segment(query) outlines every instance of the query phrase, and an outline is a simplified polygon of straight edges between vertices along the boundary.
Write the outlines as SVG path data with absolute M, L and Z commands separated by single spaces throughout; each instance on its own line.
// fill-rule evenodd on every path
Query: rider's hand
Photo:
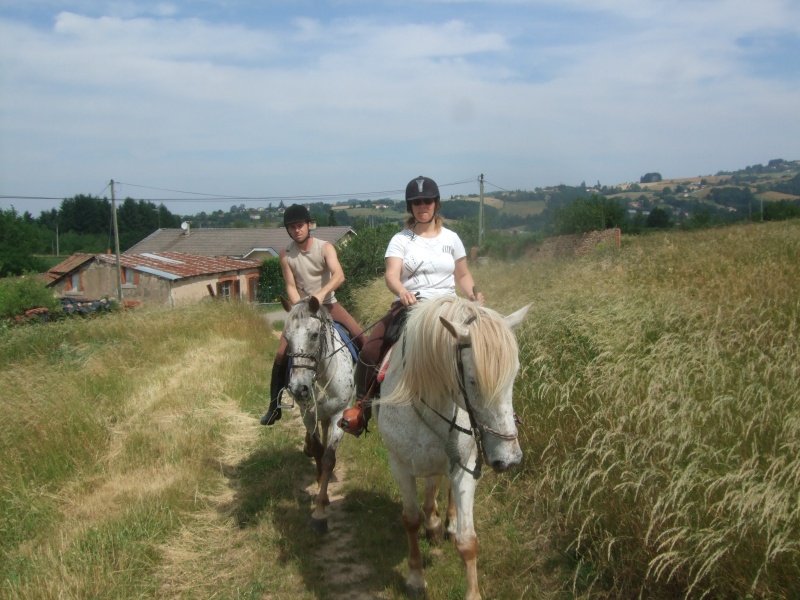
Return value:
M 399 296 L 399 301 L 406 307 L 417 303 L 418 300 L 416 295 L 411 292 L 407 290 L 403 290 L 403 291 Z
M 484 296 L 482 292 L 478 292 L 475 294 L 470 294 L 469 299 L 476 302 L 481 306 L 484 306 Z

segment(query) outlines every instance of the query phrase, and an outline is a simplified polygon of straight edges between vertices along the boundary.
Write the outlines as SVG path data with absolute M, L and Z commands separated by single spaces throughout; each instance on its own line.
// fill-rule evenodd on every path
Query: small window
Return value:
M 133 269 L 128 267 L 122 267 L 122 283 L 126 285 L 131 286 L 135 285 L 135 273 Z
M 218 297 L 227 299 L 231 299 L 232 287 L 232 281 L 224 281 L 218 283 L 217 288 Z

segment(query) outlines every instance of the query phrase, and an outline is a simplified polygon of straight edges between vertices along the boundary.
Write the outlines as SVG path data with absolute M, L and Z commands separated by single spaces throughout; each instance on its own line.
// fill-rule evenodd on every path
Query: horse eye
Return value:
M 315 332 L 311 334 L 311 339 L 315 341 L 318 339 L 319 335 L 317 332 Z

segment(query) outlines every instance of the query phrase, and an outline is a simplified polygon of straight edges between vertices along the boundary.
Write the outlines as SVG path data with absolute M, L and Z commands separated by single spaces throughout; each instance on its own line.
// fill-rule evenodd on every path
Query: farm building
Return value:
M 201 256 L 176 252 L 121 254 L 119 270 L 123 304 L 130 306 L 146 305 L 175 306 L 196 302 L 209 297 L 215 297 L 255 301 L 260 268 L 259 261 Z M 47 272 L 51 280 L 47 285 L 61 298 L 87 299 L 116 298 L 118 291 L 118 273 L 116 256 L 109 254 L 75 254 Z
M 203 256 L 215 256 L 260 261 L 270 257 L 275 257 L 292 241 L 284 228 L 220 228 L 192 229 L 188 227 L 184 229 L 159 229 L 127 250 L 126 254 L 158 253 L 170 251 Z M 356 233 L 348 226 L 333 226 L 331 227 L 318 227 L 312 230 L 312 236 L 340 247 L 344 245 Z

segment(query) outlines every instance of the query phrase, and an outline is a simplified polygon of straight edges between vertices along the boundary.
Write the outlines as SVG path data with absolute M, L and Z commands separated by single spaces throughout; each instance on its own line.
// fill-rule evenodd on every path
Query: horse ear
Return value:
M 451 334 L 455 338 L 460 342 L 468 342 L 470 338 L 470 334 L 468 328 L 462 325 L 450 321 L 444 317 L 440 316 L 440 321 L 442 324 Z
M 318 311 L 320 307 L 320 303 L 318 299 L 314 296 L 310 296 L 309 299 L 309 307 L 312 313 L 316 314 Z
M 522 308 L 515 312 L 505 317 L 504 318 L 505 322 L 511 329 L 515 329 L 524 319 L 531 305 L 530 303 Z
M 280 297 L 281 303 L 284 309 L 288 312 L 290 311 L 292 307 L 291 303 L 287 298 L 282 295 Z

